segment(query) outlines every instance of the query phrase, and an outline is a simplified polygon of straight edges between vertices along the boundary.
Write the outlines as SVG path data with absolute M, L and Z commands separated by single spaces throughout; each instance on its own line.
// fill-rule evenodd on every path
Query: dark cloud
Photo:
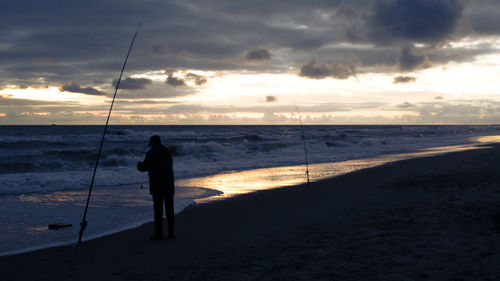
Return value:
M 2 3 L 0 14 L 3 24 L 10 27 L 0 32 L 4 42 L 0 49 L 0 65 L 1 81 L 20 79 L 31 84 L 42 76 L 48 82 L 64 83 L 78 78 L 79 84 L 102 87 L 90 81 L 110 81 L 116 78 L 116 73 L 120 68 L 133 32 L 140 19 L 146 19 L 127 64 L 127 72 L 132 73 L 162 69 L 167 65 L 180 69 L 217 70 L 287 71 L 298 61 L 303 62 L 302 55 L 332 42 L 332 36 L 337 32 L 328 28 L 333 21 L 328 17 L 316 17 L 319 12 L 325 15 L 334 14 L 342 0 L 314 0 L 310 1 L 294 0 L 284 2 L 274 1 L 209 0 L 205 1 L 191 0 L 148 0 L 147 5 L 140 1 L 128 1 L 124 3 L 114 0 L 101 0 L 91 4 L 84 1 L 62 2 L 55 0 L 47 0 L 43 6 L 36 0 L 17 1 L 7 0 Z M 267 64 L 249 64 L 237 59 L 248 51 L 248 46 L 267 46 L 284 50 L 300 50 L 296 56 L 289 56 L 286 60 Z
M 317 10 L 324 10 L 335 9 L 338 5 L 342 3 L 342 0 L 307 0 L 309 1 L 299 0 L 278 1 L 260 0 L 249 1 L 243 0 L 207 0 L 203 2 L 205 8 L 214 7 L 211 9 L 215 9 L 231 15 L 236 15 L 238 16 L 251 14 L 251 15 L 264 17 L 271 16 L 288 15 L 297 13 L 296 9 L 302 8 L 307 9 L 308 7 Z
M 246 59 L 249 60 L 267 60 L 271 59 L 271 54 L 268 50 L 264 49 L 253 49 L 255 50 L 248 51 L 246 55 Z
M 337 10 L 335 14 L 335 17 L 340 17 L 348 19 L 353 19 L 357 17 L 357 14 L 355 10 L 351 7 L 347 5 L 341 5 Z
M 401 51 L 400 56 L 398 60 L 399 68 L 404 71 L 409 71 L 413 70 L 427 67 L 429 65 L 429 61 L 427 56 L 425 55 L 421 55 L 415 54 L 415 50 L 409 47 L 405 47 L 401 49 Z
M 208 81 L 207 80 L 205 77 L 192 73 L 187 73 L 186 75 L 186 79 L 194 81 L 195 84 L 199 86 L 204 84 Z
M 399 108 L 414 108 L 417 106 L 408 102 L 405 102 L 396 106 Z
M 431 66 L 423 61 L 432 61 L 434 65 L 445 64 L 451 61 L 458 62 L 473 61 L 478 55 L 498 52 L 493 48 L 486 48 L 479 46 L 464 48 L 446 46 L 447 42 L 464 38 L 477 36 L 472 28 L 468 26 L 470 21 L 472 26 L 480 24 L 479 20 L 471 19 L 486 13 L 500 15 L 500 10 L 495 9 L 500 5 L 490 0 L 477 0 L 481 3 L 469 1 L 451 0 L 373 0 L 371 6 L 365 0 L 366 9 L 361 8 L 362 4 L 358 0 L 356 8 L 346 5 L 354 5 L 349 2 L 338 8 L 339 13 L 345 13 L 350 16 L 338 16 L 336 21 L 343 33 L 343 39 L 355 44 L 375 45 L 375 49 L 386 54 L 382 56 L 371 56 L 367 53 L 373 53 L 374 49 L 358 51 L 357 56 L 363 59 L 363 66 L 379 65 L 378 70 L 383 72 L 383 66 L 398 64 L 402 70 L 411 70 Z M 500 28 L 500 21 L 485 21 L 483 30 L 492 29 L 488 34 L 493 34 L 495 29 Z M 397 55 L 390 51 L 396 48 L 406 48 L 415 49 L 417 45 L 420 49 L 418 54 L 409 52 Z M 398 55 L 401 59 L 402 64 L 398 63 Z
M 129 78 L 123 79 L 120 82 L 120 89 L 125 90 L 140 90 L 145 89 L 148 85 L 152 83 L 152 79 L 142 78 L 133 78 L 127 77 Z M 118 80 L 117 79 L 113 81 L 112 86 L 115 88 Z
M 329 66 L 330 65 L 317 63 L 315 60 L 311 60 L 308 64 L 304 65 L 301 67 L 300 76 L 301 76 L 318 79 L 326 78 L 326 77 L 330 76 L 331 72 Z
M 96 89 L 92 87 L 88 87 L 82 88 L 78 83 L 74 82 L 70 82 L 68 83 L 63 85 L 60 89 L 62 91 L 64 91 L 76 93 L 80 93 L 90 95 L 104 95 L 105 93 Z
M 4 28 L 0 30 L 0 88 L 21 83 L 61 85 L 70 81 L 111 93 L 112 87 L 101 82 L 116 79 L 135 28 L 141 19 L 145 20 L 125 70 L 131 75 L 160 70 L 168 66 L 186 71 L 197 70 L 223 71 L 227 70 L 286 73 L 314 57 L 319 62 L 344 61 L 347 54 L 352 52 L 363 61 L 363 66 L 356 65 L 356 71 L 383 72 L 398 64 L 399 56 L 402 70 L 422 68 L 422 56 L 427 57 L 435 65 L 444 64 L 450 61 L 470 61 L 479 55 L 497 52 L 496 47 L 475 49 L 441 48 L 448 39 L 477 38 L 485 34 L 500 34 L 500 6 L 496 0 L 461 1 L 457 0 L 313 0 L 309 1 L 297 0 L 284 1 L 270 0 L 247 1 L 243 0 L 148 0 L 147 5 L 142 1 L 126 1 L 108 0 L 94 1 L 24 0 L 3 0 L 0 15 Z M 341 78 L 355 71 L 349 63 L 326 64 L 325 77 Z M 265 52 L 253 54 L 252 46 L 263 46 L 267 52 L 272 49 L 272 59 L 262 63 L 249 63 L 241 58 L 243 53 L 251 58 L 266 58 Z M 407 53 L 413 56 L 401 56 L 399 49 L 405 46 L 415 47 L 416 42 L 434 47 L 421 53 Z M 304 76 L 320 77 L 322 65 L 305 65 Z M 131 89 L 145 86 L 134 83 Z M 470 25 L 469 29 L 462 26 L 464 22 Z M 314 72 L 310 76 L 307 70 Z
M 349 64 L 341 62 L 323 63 L 316 62 L 316 60 L 311 60 L 310 62 L 302 66 L 299 75 L 305 77 L 316 79 L 321 79 L 330 77 L 337 79 L 346 79 L 352 76 L 356 76 L 355 66 Z
M 140 100 L 157 99 L 161 99 L 185 96 L 198 94 L 198 87 L 186 87 L 187 83 L 185 82 L 188 80 L 195 83 L 204 83 L 205 78 L 199 75 L 194 74 L 192 75 L 188 75 L 189 73 L 184 76 L 173 76 L 173 73 L 177 71 L 172 69 L 168 69 L 165 73 L 170 73 L 163 83 L 158 83 L 154 82 L 149 85 L 146 90 L 136 91 L 123 91 L 118 94 L 117 98 L 121 100 Z M 172 86 L 170 87 L 165 87 L 165 84 Z M 176 75 L 182 74 L 182 72 L 178 72 Z
M 407 76 L 396 76 L 398 77 L 394 77 L 393 83 L 395 84 L 399 84 L 415 82 L 416 80 L 416 78 L 415 77 Z
M 458 62 L 456 63 L 469 62 L 474 61 L 477 56 L 492 53 L 497 52 L 496 47 L 486 44 L 473 44 L 472 46 L 465 48 L 437 48 L 427 51 L 426 55 L 430 61 L 434 64 L 444 64 L 450 62 Z
M 381 44 L 389 44 L 395 41 L 404 41 L 424 43 L 435 43 L 447 39 L 452 33 L 456 27 L 462 14 L 462 6 L 458 0 L 376 0 L 374 3 L 372 13 L 367 19 L 366 25 L 369 29 L 369 38 L 374 42 Z
M 168 78 L 166 80 L 166 84 L 176 87 L 181 86 L 185 86 L 186 84 L 184 79 L 179 78 L 172 76 L 168 76 Z
M 478 17 L 473 19 L 471 22 L 472 28 L 473 28 L 475 32 L 477 32 L 481 34 L 492 35 L 496 35 L 500 34 L 500 12 L 497 11 L 496 13 L 492 13 L 484 14 Z
M 273 96 L 266 96 L 266 102 L 273 102 L 277 101 L 277 97 Z
M 487 35 L 500 35 L 500 8 L 498 0 L 476 0 L 470 3 L 474 5 L 467 6 L 464 13 L 468 18 L 472 28 L 476 33 Z
M 441 100 L 444 98 L 441 96 L 437 96 L 433 98 L 436 100 Z

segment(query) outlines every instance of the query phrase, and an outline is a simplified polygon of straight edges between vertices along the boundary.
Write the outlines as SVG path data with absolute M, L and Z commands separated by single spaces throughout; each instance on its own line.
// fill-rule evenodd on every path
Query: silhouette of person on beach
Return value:
M 137 169 L 142 172 L 148 172 L 149 179 L 150 193 L 152 196 L 154 208 L 154 215 L 155 235 L 150 238 L 153 240 L 163 240 L 163 226 L 162 222 L 163 218 L 163 203 L 165 206 L 165 212 L 168 223 L 168 238 L 170 239 L 174 238 L 174 179 L 172 155 L 169 149 L 162 145 L 160 137 L 155 135 L 150 137 L 149 146 L 152 148 L 146 153 L 144 161 L 139 161 L 137 164 Z

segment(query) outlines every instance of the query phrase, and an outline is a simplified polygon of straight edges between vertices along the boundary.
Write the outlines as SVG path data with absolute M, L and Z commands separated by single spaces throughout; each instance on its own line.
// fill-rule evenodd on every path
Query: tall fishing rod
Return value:
M 77 244 L 81 243 L 83 232 L 86 228 L 87 224 L 86 218 L 90 199 L 94 183 L 96 172 L 98 165 L 105 137 L 107 130 L 110 117 L 114 103 L 124 70 L 126 65 L 134 43 L 137 35 L 142 24 L 142 21 L 138 26 L 135 32 L 129 48 L 124 62 L 116 85 L 114 95 L 110 107 L 104 129 L 101 140 L 100 145 L 95 164 L 87 198 L 85 209 L 83 216 L 79 233 L 78 241 Z
M 294 105 L 296 109 L 299 118 L 302 134 L 303 144 L 304 148 L 305 162 L 306 168 L 307 186 L 308 187 L 310 187 L 309 168 L 308 167 L 308 158 L 306 145 L 305 132 L 301 117 L 300 111 L 299 111 L 298 107 L 294 101 Z
M 142 155 L 145 155 L 146 153 L 146 146 L 144 143 L 143 147 L 143 151 Z M 144 182 L 141 182 L 140 190 L 141 189 L 145 188 L 144 187 Z

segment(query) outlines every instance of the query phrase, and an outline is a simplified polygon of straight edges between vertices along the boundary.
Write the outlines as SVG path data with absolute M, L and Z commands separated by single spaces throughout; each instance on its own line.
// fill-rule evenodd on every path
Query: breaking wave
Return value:
M 136 171 L 136 162 L 142 160 L 147 150 L 148 139 L 152 135 L 159 135 L 174 156 L 176 178 L 182 178 L 206 175 L 226 171 L 301 164 L 303 160 L 304 147 L 300 126 L 110 126 L 101 157 L 96 184 L 107 186 L 141 182 L 145 180 L 145 175 Z M 103 126 L 2 126 L 0 133 L 0 179 L 0 194 L 22 194 L 26 192 L 47 192 L 72 189 L 86 189 L 95 161 Z M 471 137 L 500 134 L 500 126 L 305 126 L 305 139 L 310 163 L 332 162 L 371 157 L 383 154 L 412 151 L 428 147 L 471 143 Z

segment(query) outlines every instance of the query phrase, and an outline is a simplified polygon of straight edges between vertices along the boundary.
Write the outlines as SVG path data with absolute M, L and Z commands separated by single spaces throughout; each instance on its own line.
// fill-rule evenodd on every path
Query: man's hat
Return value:
M 150 137 L 149 145 L 151 146 L 156 145 L 161 145 L 161 140 L 159 136 L 158 135 L 154 135 Z

